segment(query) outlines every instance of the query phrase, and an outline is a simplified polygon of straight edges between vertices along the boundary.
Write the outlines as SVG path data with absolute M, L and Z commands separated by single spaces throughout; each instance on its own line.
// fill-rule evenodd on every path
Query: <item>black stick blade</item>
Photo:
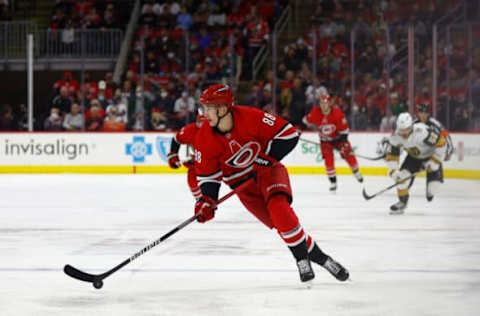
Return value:
M 363 188 L 362 193 L 363 197 L 367 200 L 369 200 L 375 196 L 376 195 L 369 196 L 366 192 L 365 188 Z
M 65 273 L 69 276 L 73 278 L 87 282 L 91 282 L 92 283 L 99 278 L 98 277 L 98 276 L 87 273 L 84 272 L 77 269 L 70 265 L 65 265 L 64 270 Z

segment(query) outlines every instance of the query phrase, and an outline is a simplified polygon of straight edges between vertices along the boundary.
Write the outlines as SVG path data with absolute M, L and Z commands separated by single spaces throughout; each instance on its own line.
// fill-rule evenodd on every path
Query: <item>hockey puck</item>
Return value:
M 94 288 L 99 289 L 101 289 L 103 286 L 103 282 L 100 280 L 96 281 L 94 281 L 93 284 Z

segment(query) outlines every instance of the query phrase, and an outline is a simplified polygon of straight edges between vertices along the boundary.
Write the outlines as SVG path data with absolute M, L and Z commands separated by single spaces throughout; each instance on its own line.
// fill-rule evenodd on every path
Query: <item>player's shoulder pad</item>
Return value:
M 443 125 L 436 119 L 432 117 L 429 118 L 429 123 L 434 126 L 438 128 L 440 130 L 441 130 L 445 129 Z
M 388 141 L 388 142 L 391 146 L 396 147 L 401 146 L 403 142 L 402 141 L 403 139 L 398 135 L 394 133 L 387 137 Z
M 425 136 L 427 135 L 430 129 L 426 124 L 419 122 L 413 124 L 413 132 L 416 137 L 417 135 L 420 137 L 424 135 Z

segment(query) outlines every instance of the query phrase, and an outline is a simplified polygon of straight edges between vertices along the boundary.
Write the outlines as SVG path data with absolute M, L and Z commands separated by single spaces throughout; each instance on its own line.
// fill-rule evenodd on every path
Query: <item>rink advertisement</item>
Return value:
M 2 133 L 0 144 L 0 172 L 7 173 L 54 173 L 58 172 L 105 173 L 144 173 L 185 172 L 185 169 L 173 170 L 168 167 L 167 158 L 173 133 L 16 133 Z M 454 133 L 452 137 L 456 150 L 450 161 L 443 163 L 446 177 L 480 178 L 480 134 Z M 315 133 L 305 132 L 295 149 L 282 161 L 292 173 L 302 173 L 306 174 L 325 173 L 323 157 L 318 142 L 318 137 Z M 377 157 L 378 143 L 387 133 L 350 133 L 349 138 L 354 150 L 360 156 Z M 384 175 L 386 171 L 386 165 L 384 160 L 371 161 L 358 157 L 359 163 L 364 174 L 372 174 Z M 345 161 L 336 152 L 335 161 L 338 174 L 351 173 Z M 182 145 L 180 156 L 187 160 L 187 147 Z

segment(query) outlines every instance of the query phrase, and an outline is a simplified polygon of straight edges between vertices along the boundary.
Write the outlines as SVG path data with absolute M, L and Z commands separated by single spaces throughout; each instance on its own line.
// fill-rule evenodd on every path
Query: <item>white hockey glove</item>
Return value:
M 397 169 L 391 169 L 388 171 L 388 175 L 396 182 L 400 182 L 404 177 L 403 172 Z

